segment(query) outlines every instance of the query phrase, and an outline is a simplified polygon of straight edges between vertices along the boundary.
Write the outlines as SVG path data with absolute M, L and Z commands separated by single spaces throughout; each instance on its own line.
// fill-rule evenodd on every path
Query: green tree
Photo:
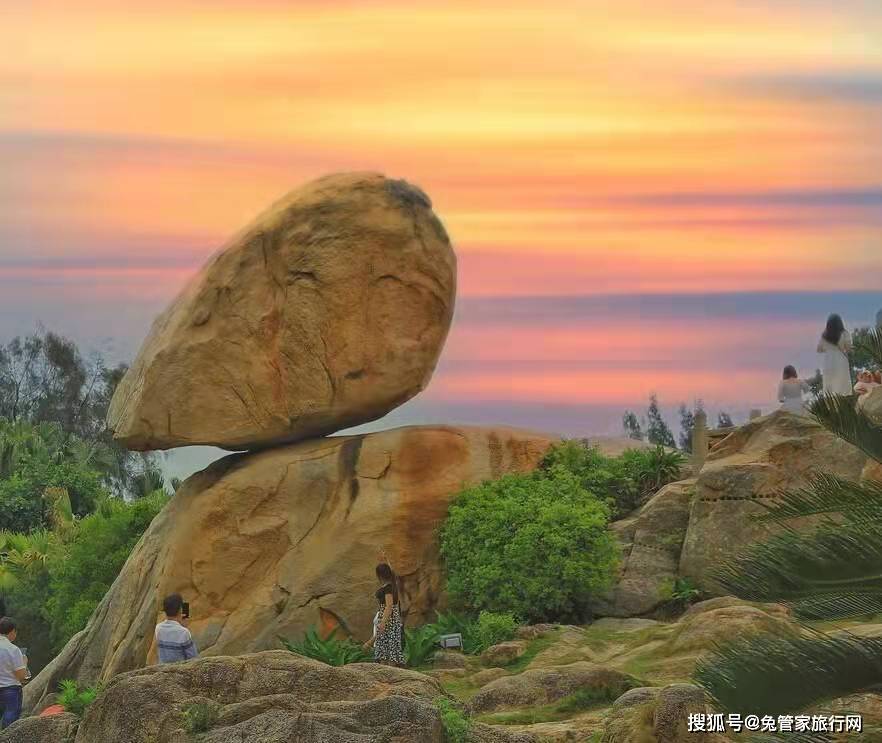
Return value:
M 849 355 L 850 364 L 854 370 L 869 370 L 876 371 L 882 369 L 879 359 L 882 354 L 882 349 L 875 345 L 880 342 L 878 338 L 878 329 L 865 327 L 855 330 L 852 337 L 853 345 Z
M 623 427 L 626 434 L 629 438 L 634 440 L 643 441 L 645 437 L 639 420 L 634 412 L 630 411 L 626 411 L 623 417 Z
M 882 558 L 882 482 L 871 480 L 853 481 L 823 472 L 810 477 L 805 487 L 786 494 L 759 519 L 777 528 L 775 537 L 754 546 L 716 571 L 716 580 L 722 590 L 749 600 L 789 603 L 795 616 L 802 620 L 838 620 L 853 619 L 882 612 L 882 579 L 878 573 Z M 882 640 L 841 631 L 828 634 L 813 629 L 808 633 L 777 637 L 765 635 L 732 643 L 702 661 L 696 669 L 696 680 L 705 687 L 723 710 L 772 715 L 810 708 L 834 698 L 870 691 L 882 684 Z M 824 426 L 882 465 L 882 427 L 855 408 L 853 397 L 825 395 L 814 403 L 811 411 Z M 882 364 L 882 329 L 859 341 L 875 363 Z M 817 525 L 811 530 L 797 531 L 790 526 L 794 518 L 814 517 Z
M 676 448 L 676 443 L 670 428 L 664 419 L 659 408 L 657 396 L 653 393 L 650 397 L 650 403 L 647 412 L 647 439 L 650 443 L 671 448 Z
M 51 627 L 51 639 L 56 650 L 60 650 L 70 637 L 84 627 L 88 619 L 119 573 L 132 550 L 146 529 L 168 500 L 164 492 L 157 492 L 128 504 L 118 499 L 105 500 L 97 512 L 81 520 L 72 539 L 59 545 L 58 552 L 49 563 L 49 597 L 46 603 L 46 615 Z
M 528 621 L 574 621 L 587 617 L 590 596 L 610 586 L 618 558 L 616 541 L 607 528 L 610 513 L 607 505 L 585 489 L 575 475 L 562 466 L 554 466 L 550 471 L 521 475 L 512 475 L 465 490 L 451 504 L 448 517 L 441 530 L 441 551 L 447 567 L 448 593 L 454 603 L 469 611 L 511 612 Z

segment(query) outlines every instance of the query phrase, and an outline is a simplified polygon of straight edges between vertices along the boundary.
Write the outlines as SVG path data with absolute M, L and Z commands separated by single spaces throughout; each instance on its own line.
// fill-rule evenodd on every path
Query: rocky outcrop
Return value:
M 485 666 L 492 667 L 498 667 L 508 665 L 512 663 L 525 654 L 528 648 L 528 642 L 525 640 L 516 640 L 500 643 L 492 646 L 486 649 L 481 655 L 481 661 Z
M 768 538 L 770 528 L 752 518 L 764 510 L 762 505 L 774 502 L 781 492 L 803 485 L 808 473 L 824 472 L 852 479 L 859 479 L 867 459 L 861 452 L 832 434 L 809 418 L 779 411 L 769 416 L 752 421 L 732 434 L 714 449 L 698 477 L 679 565 L 679 573 L 703 589 L 714 590 L 708 570 L 720 564 L 747 545 Z M 794 522 L 793 527 L 800 528 L 801 522 Z
M 607 717 L 601 739 L 602 743 L 628 743 L 635 741 L 651 743 L 721 743 L 727 739 L 722 735 L 688 731 L 689 714 L 706 714 L 710 709 L 701 688 L 688 684 L 673 684 L 665 687 L 644 687 L 627 692 L 614 703 Z
M 58 715 L 38 717 L 28 717 L 22 718 L 4 731 L 0 731 L 0 743 L 74 743 L 79 721 L 78 717 L 70 713 L 64 713 Z
M 419 673 L 372 664 L 356 664 L 337 669 L 281 650 L 237 657 L 204 658 L 185 664 L 154 666 L 124 674 L 113 679 L 85 714 L 76 737 L 76 743 L 118 741 L 128 743 L 184 743 L 197 737 L 205 743 L 228 743 L 233 740 L 254 743 L 287 743 L 294 740 L 342 743 L 379 743 L 383 741 L 443 743 L 444 733 L 435 700 L 445 694 L 436 681 Z M 483 743 L 528 743 L 532 738 L 477 725 L 471 740 Z M 0 743 L 9 743 L 13 740 L 0 735 Z M 46 743 L 61 743 L 62 739 L 46 739 Z
M 149 527 L 87 625 L 28 686 L 25 699 L 30 709 L 63 678 L 91 682 L 142 666 L 153 657 L 151 647 L 162 596 L 180 591 L 191 604 L 191 630 L 203 655 L 231 655 L 279 647 L 277 636 L 298 637 L 311 625 L 341 626 L 363 640 L 369 636 L 375 607 L 374 567 L 381 547 L 403 580 L 402 601 L 411 624 L 431 621 L 444 602 L 436 536 L 451 497 L 463 487 L 535 467 L 553 441 L 548 437 L 518 430 L 439 426 L 406 428 L 359 436 L 334 437 L 224 458 L 187 480 Z
M 686 480 L 668 485 L 651 498 L 636 517 L 618 522 L 616 527 L 623 553 L 619 579 L 608 595 L 595 601 L 592 608 L 598 614 L 604 616 L 625 617 L 644 614 L 654 609 L 670 597 L 671 588 L 678 575 L 680 555 L 688 524 L 691 503 L 695 490 L 695 480 Z
M 132 450 L 152 450 L 205 443 L 237 451 L 319 436 L 377 419 L 418 393 L 428 383 L 448 332 L 454 308 L 457 263 L 448 238 L 426 195 L 415 186 L 371 173 L 328 175 L 286 195 L 218 252 L 155 322 L 134 363 L 115 393 L 107 420 L 117 440 Z
M 861 409 L 875 424 L 882 426 L 882 386 L 867 394 L 866 398 L 862 399 L 860 403 Z
M 586 662 L 580 661 L 561 666 L 529 670 L 521 674 L 503 677 L 489 683 L 482 687 L 469 702 L 469 707 L 473 712 L 482 713 L 517 707 L 533 707 L 557 701 L 581 689 L 590 689 L 600 693 L 609 693 L 613 699 L 625 691 L 638 685 L 634 679 L 625 673 Z

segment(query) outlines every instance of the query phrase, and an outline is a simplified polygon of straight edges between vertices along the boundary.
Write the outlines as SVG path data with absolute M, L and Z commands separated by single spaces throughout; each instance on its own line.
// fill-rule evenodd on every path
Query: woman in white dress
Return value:
M 823 375 L 823 382 L 824 392 L 830 394 L 851 395 L 853 391 L 849 358 L 848 353 L 851 348 L 851 338 L 844 325 L 842 318 L 837 314 L 832 314 L 828 319 L 826 327 L 818 346 L 818 352 L 824 354 Z
M 800 415 L 807 415 L 808 411 L 804 403 L 803 398 L 804 394 L 810 392 L 810 386 L 808 382 L 799 378 L 795 367 L 788 365 L 783 369 L 783 380 L 780 382 L 778 390 L 778 399 L 782 404 L 780 409 Z

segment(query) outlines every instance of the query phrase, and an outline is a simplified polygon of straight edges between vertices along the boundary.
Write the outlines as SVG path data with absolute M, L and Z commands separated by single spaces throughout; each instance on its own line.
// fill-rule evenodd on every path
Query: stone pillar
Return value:
M 707 424 L 707 413 L 703 410 L 699 410 L 695 412 L 694 421 L 694 427 L 692 437 L 692 457 L 693 475 L 697 476 L 706 461 L 709 445 L 709 434 Z

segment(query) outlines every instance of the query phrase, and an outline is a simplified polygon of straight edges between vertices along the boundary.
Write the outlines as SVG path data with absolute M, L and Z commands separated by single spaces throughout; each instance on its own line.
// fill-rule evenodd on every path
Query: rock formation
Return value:
M 859 480 L 867 458 L 861 452 L 806 417 L 779 411 L 769 416 L 752 421 L 732 434 L 712 451 L 697 480 L 678 572 L 703 588 L 712 589 L 707 570 L 721 563 L 745 546 L 763 539 L 769 535 L 768 527 L 755 521 L 754 516 L 763 510 L 761 503 L 773 501 L 780 492 L 802 486 L 808 473 L 823 472 Z
M 207 443 L 231 450 L 250 449 L 323 435 L 379 418 L 423 389 L 431 377 L 450 325 L 454 306 L 457 263 L 448 238 L 425 193 L 404 181 L 363 173 L 328 176 L 289 193 L 218 252 L 158 319 L 113 398 L 108 423 L 117 440 L 134 450 L 152 450 Z
M 441 426 L 405 428 L 360 436 L 334 437 L 292 444 L 260 452 L 230 455 L 187 480 L 140 540 L 121 573 L 87 625 L 27 688 L 27 705 L 32 708 L 65 677 L 91 682 L 139 667 L 152 657 L 151 643 L 162 596 L 179 591 L 191 602 L 191 629 L 202 655 L 226 655 L 278 648 L 278 635 L 297 638 L 312 625 L 340 623 L 362 639 L 368 639 L 375 607 L 374 565 L 383 546 L 403 582 L 403 602 L 410 624 L 434 620 L 434 610 L 444 606 L 435 532 L 451 499 L 463 486 L 534 468 L 553 441 L 544 435 L 515 430 Z
M 153 666 L 116 676 L 85 714 L 75 738 L 76 743 L 183 743 L 194 738 L 184 719 L 194 708 L 203 713 L 198 739 L 206 743 L 245 741 L 252 743 L 288 743 L 293 740 L 338 743 L 408 742 L 443 743 L 444 733 L 435 700 L 446 695 L 438 683 L 423 674 L 372 664 L 358 664 L 335 668 L 282 650 L 237 657 L 204 658 L 185 665 Z M 484 743 L 529 743 L 533 738 L 475 724 L 472 740 Z M 0 743 L 26 740 L 14 737 L 21 722 L 0 736 Z M 74 739 L 44 736 L 45 743 L 74 743 Z M 27 720 L 35 732 L 52 723 Z

